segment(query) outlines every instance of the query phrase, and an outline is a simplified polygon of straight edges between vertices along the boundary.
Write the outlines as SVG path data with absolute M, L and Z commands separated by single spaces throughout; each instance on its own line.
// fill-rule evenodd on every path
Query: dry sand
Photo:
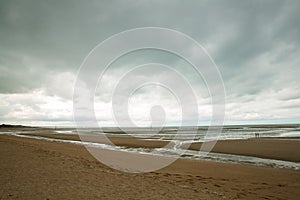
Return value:
M 297 199 L 300 195 L 300 171 L 236 164 L 180 159 L 171 165 L 157 172 L 138 174 L 132 174 L 121 172 L 111 169 L 100 163 L 91 156 L 83 146 L 71 144 L 30 139 L 4 135 L 0 135 L 1 160 L 0 167 L 0 199 L 7 199 L 128 199 Z

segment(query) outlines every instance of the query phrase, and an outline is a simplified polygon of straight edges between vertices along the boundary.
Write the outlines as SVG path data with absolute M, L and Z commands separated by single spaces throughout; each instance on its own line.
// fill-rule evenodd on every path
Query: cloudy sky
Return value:
M 31 125 L 73 125 L 73 88 L 79 68 L 85 58 L 94 47 L 110 36 L 129 29 L 141 27 L 162 27 L 177 30 L 192 37 L 206 49 L 218 67 L 223 79 L 226 92 L 226 101 L 225 124 L 287 123 L 300 123 L 300 117 L 300 5 L 299 1 L 266 1 L 184 1 L 165 0 L 153 1 L 113 1 L 53 0 L 49 1 L 37 0 L 1 0 L 0 5 L 0 123 L 9 123 Z M 95 114 L 102 125 L 115 125 L 110 94 L 126 70 L 135 66 L 153 62 L 165 64 L 176 70 L 188 79 L 198 97 L 199 124 L 209 124 L 211 113 L 210 96 L 201 77 L 197 77 L 187 62 L 169 53 L 156 50 L 141 50 L 122 57 L 115 62 L 103 77 L 103 83 L 96 93 L 95 104 Z M 181 120 L 182 106 L 170 92 L 158 85 L 147 85 L 137 89 L 128 100 L 128 112 L 136 125 L 148 125 L 152 118 L 166 117 L 166 125 L 178 124 Z M 165 80 L 172 79 L 172 75 L 164 71 L 154 70 L 150 68 L 138 74 L 138 78 L 144 78 L 150 81 L 159 76 Z M 175 81 L 172 87 L 184 90 Z M 192 125 L 198 122 L 188 119 Z M 137 81 L 133 78 L 129 85 Z

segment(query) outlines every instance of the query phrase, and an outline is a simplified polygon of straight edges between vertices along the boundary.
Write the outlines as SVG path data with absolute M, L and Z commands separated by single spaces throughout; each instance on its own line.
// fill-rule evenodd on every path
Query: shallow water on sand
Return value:
M 169 148 L 157 148 L 153 149 L 147 148 L 129 148 L 111 145 L 92 142 L 88 142 L 80 141 L 59 139 L 43 137 L 39 136 L 23 135 L 25 133 L 21 131 L 22 132 L 0 132 L 0 134 L 4 134 L 13 135 L 19 137 L 29 138 L 43 140 L 75 144 L 80 145 L 85 145 L 91 147 L 99 148 L 117 151 L 123 151 L 127 152 L 145 154 L 149 154 L 157 156 L 165 156 L 176 157 L 180 156 L 188 159 L 201 160 L 207 160 L 219 162 L 242 163 L 255 165 L 262 166 L 269 166 L 279 168 L 285 168 L 297 170 L 300 170 L 300 163 L 296 162 L 292 162 L 270 159 L 260 158 L 249 156 L 243 156 L 227 154 L 215 153 L 210 152 L 203 157 L 198 151 L 188 150 L 184 150 L 179 147 L 187 141 L 175 140 L 171 141 L 174 145 Z

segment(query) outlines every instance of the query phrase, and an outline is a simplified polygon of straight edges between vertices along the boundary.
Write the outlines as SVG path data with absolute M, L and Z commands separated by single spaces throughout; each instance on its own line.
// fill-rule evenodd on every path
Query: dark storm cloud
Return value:
M 254 2 L 228 1 L 188 1 L 183 4 L 178 1 L 162 1 L 156 2 L 142 1 L 138 2 L 128 1 L 92 1 L 87 3 L 83 1 L 36 1 L 1 1 L 0 20 L 1 29 L 0 33 L 1 41 L 0 53 L 10 53 L 11 57 L 22 55 L 40 59 L 46 62 L 46 67 L 50 69 L 59 69 L 76 70 L 89 50 L 101 41 L 112 34 L 131 28 L 143 26 L 159 26 L 171 28 L 187 33 L 202 43 L 216 43 L 218 47 L 213 58 L 218 62 L 225 77 L 238 73 L 243 73 L 243 67 L 244 63 L 273 48 L 278 43 L 288 43 L 299 44 L 299 15 L 297 11 L 300 9 L 299 4 L 295 1 L 258 1 Z M 12 65 L 23 69 L 22 63 L 12 63 L 19 58 L 13 58 L 0 64 L 2 69 Z M 32 62 L 29 67 L 34 68 L 40 68 Z M 26 87 L 16 83 L 14 87 Z M 16 74 L 16 79 L 20 78 Z M 13 73 L 10 77 L 14 78 Z

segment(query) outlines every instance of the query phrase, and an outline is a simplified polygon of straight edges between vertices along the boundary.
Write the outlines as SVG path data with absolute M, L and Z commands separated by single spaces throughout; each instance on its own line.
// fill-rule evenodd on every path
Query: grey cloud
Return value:
M 28 0 L 21 1 L 9 0 L 2 0 L 0 4 L 0 93 L 4 94 L 25 93 L 31 93 L 38 90 L 43 91 L 45 96 L 57 96 L 65 99 L 61 101 L 71 100 L 72 86 L 78 69 L 82 61 L 92 48 L 111 35 L 131 28 L 147 26 L 159 26 L 178 30 L 191 36 L 208 49 L 219 68 L 223 77 L 228 96 L 228 103 L 234 103 L 238 106 L 255 101 L 269 91 L 274 91 L 279 93 L 271 97 L 281 101 L 290 100 L 299 101 L 298 88 L 300 84 L 299 78 L 300 28 L 299 24 L 300 18 L 299 12 L 300 6 L 299 1 L 240 1 L 236 0 L 220 1 L 153 1 L 91 1 L 87 2 L 78 0 L 72 1 L 50 1 Z M 116 72 L 111 71 L 108 78 L 114 79 L 120 76 L 117 71 L 127 66 L 142 64 L 146 62 L 158 62 L 172 66 L 183 74 L 198 89 L 198 93 L 204 93 L 202 80 L 198 78 L 188 65 L 178 58 L 163 52 L 144 51 L 135 53 L 119 61 L 115 66 Z M 100 94 L 99 100 L 106 102 L 109 98 L 105 90 Z M 1 106 L 0 113 L 8 113 L 7 109 Z M 265 100 L 261 100 L 257 105 L 263 105 Z M 284 88 L 290 88 L 290 92 L 284 92 Z M 281 107 L 272 101 L 277 109 Z M 52 118 L 39 116 L 44 120 Z M 41 102 L 31 102 L 38 106 Z M 290 115 L 295 117 L 293 110 Z M 265 116 L 259 119 L 267 119 Z

